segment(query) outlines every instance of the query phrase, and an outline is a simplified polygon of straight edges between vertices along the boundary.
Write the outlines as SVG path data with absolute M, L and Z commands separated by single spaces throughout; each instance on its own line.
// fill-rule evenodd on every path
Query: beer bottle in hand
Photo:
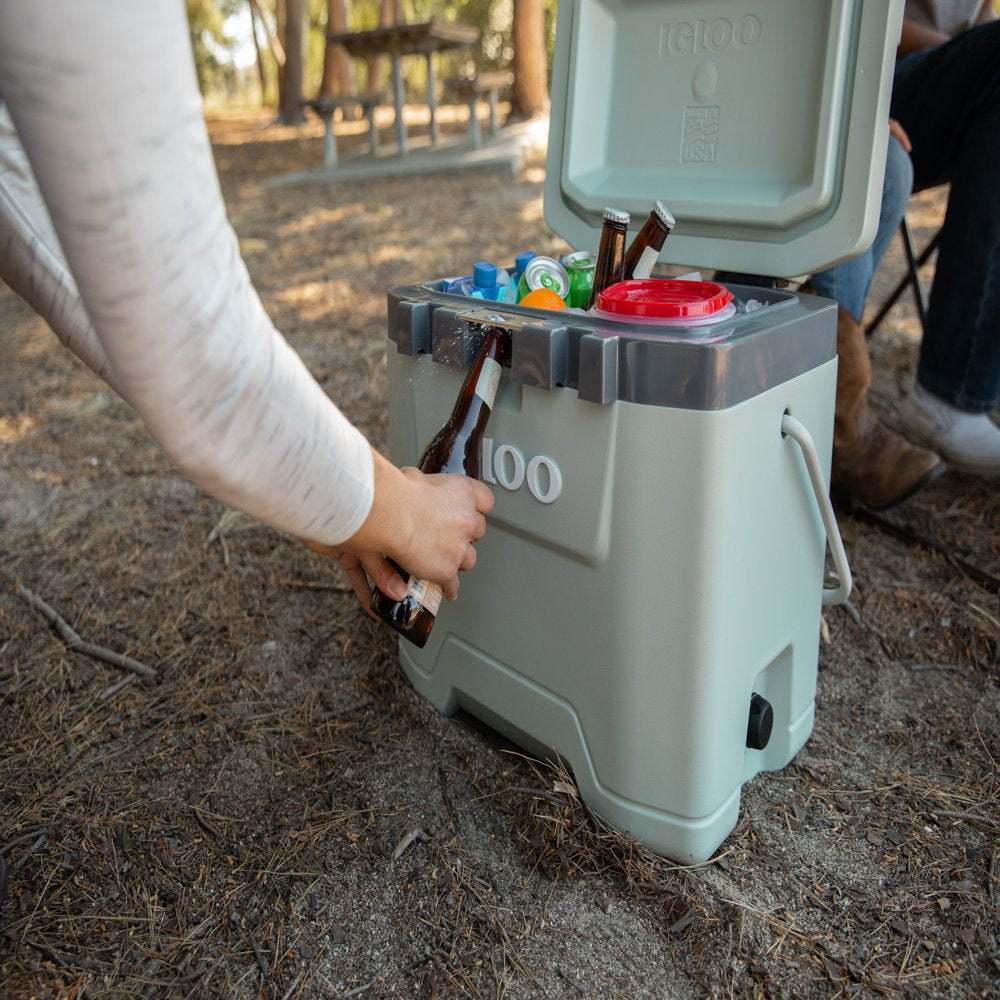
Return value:
M 656 201 L 654 207 L 646 221 L 626 251 L 624 265 L 624 280 L 649 278 L 665 242 L 675 224 L 674 217 L 661 201 Z
M 484 340 L 467 373 L 450 418 L 426 447 L 417 466 L 424 473 L 462 473 L 479 479 L 483 435 L 501 378 L 501 358 L 509 333 L 504 328 L 486 324 L 483 328 Z M 401 600 L 395 601 L 376 589 L 371 599 L 371 609 L 384 621 L 420 648 L 425 645 L 442 599 L 442 590 L 437 584 L 411 576 L 390 558 L 390 563 L 408 585 L 407 595 Z
M 624 280 L 624 265 L 627 231 L 630 219 L 629 212 L 606 208 L 603 215 L 603 226 L 596 258 L 592 290 L 586 308 L 591 309 L 596 302 L 598 294 L 607 287 Z

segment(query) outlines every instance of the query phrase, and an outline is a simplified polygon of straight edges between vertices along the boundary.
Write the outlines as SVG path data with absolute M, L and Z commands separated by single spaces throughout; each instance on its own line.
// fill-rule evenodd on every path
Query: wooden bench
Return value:
M 469 108 L 469 128 L 475 149 L 482 146 L 482 134 L 478 114 L 478 101 L 484 97 L 489 103 L 489 130 L 491 135 L 496 135 L 498 130 L 497 104 L 500 91 L 512 82 L 513 76 L 509 71 L 484 72 L 473 77 L 454 78 L 444 82 L 445 88 L 460 99 L 467 101 Z
M 385 103 L 385 92 L 370 92 L 356 95 L 332 96 L 320 96 L 302 102 L 302 106 L 310 109 L 320 118 L 324 125 L 324 167 L 336 167 L 338 160 L 336 137 L 333 127 L 333 116 L 337 110 L 360 107 L 364 112 L 368 121 L 369 148 L 372 155 L 378 152 L 378 135 L 375 119 L 375 108 L 379 105 Z

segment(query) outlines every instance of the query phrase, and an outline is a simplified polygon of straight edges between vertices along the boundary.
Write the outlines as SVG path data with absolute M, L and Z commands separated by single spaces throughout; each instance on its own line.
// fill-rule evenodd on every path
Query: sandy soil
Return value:
M 574 796 L 570 777 L 529 759 L 471 718 L 440 718 L 400 677 L 393 636 L 363 615 L 335 568 L 297 543 L 226 509 L 175 474 L 132 411 L 66 352 L 21 301 L 0 290 L 0 853 L 7 879 L 0 903 L 0 988 L 6 998 L 260 997 L 397 997 L 624 998 L 904 996 L 987 997 L 1000 992 L 1000 918 L 998 914 L 1000 507 L 996 485 L 950 473 L 882 523 L 839 515 L 856 578 L 850 607 L 827 611 L 820 648 L 816 726 L 808 745 L 785 770 L 747 783 L 739 823 L 711 863 L 685 870 L 600 827 Z M 265 180 L 321 161 L 320 128 L 269 128 L 261 115 L 223 115 L 211 121 L 225 195 L 253 277 L 269 310 L 327 391 L 379 446 L 386 439 L 385 289 L 528 246 L 557 254 L 568 248 L 542 221 L 542 157 L 513 177 L 491 172 L 278 189 Z M 874 340 L 874 403 L 890 424 L 913 368 L 918 337 L 911 304 L 903 301 Z M 23 587 L 44 600 L 85 640 L 155 668 L 154 683 L 70 646 L 24 598 Z M 912 212 L 918 238 L 925 238 L 943 210 L 939 193 L 920 199 Z M 341 151 L 363 148 L 360 124 Z

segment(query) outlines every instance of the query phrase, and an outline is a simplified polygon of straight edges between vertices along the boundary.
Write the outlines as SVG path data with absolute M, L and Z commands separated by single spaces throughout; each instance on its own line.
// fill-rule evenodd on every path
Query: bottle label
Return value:
M 439 585 L 411 576 L 408 585 L 407 595 L 411 597 L 431 614 L 436 617 L 443 595 L 443 591 Z
M 499 362 L 491 358 L 486 357 L 474 390 L 475 394 L 485 402 L 486 406 L 492 410 L 501 378 L 502 368 Z
M 634 268 L 632 278 L 635 279 L 644 279 L 649 278 L 656 263 L 659 257 L 659 252 L 650 246 L 646 246 Z

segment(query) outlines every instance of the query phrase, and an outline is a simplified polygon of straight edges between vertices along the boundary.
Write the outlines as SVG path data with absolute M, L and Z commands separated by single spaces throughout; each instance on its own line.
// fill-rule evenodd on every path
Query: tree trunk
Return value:
M 259 42 L 257 21 L 259 12 L 253 0 L 248 0 L 248 7 L 250 12 L 252 35 L 261 89 L 261 105 L 267 104 L 267 81 L 262 50 Z
M 369 61 L 367 88 L 369 92 L 380 90 L 383 84 L 386 60 L 386 56 L 378 55 Z M 380 0 L 379 27 L 394 25 L 400 22 L 400 9 L 399 0 Z
M 529 118 L 547 109 L 548 102 L 543 0 L 513 0 L 513 29 L 512 34 L 514 83 L 513 81 L 511 116 Z
M 301 124 L 305 119 L 301 104 L 303 93 L 304 35 L 305 15 L 305 0 L 284 0 L 285 14 L 284 34 L 285 40 L 285 58 L 284 71 L 281 76 L 281 88 L 279 112 L 280 121 L 284 124 Z
M 277 33 L 264 15 L 259 4 L 259 0 L 249 0 L 251 10 L 256 16 L 257 21 L 263 29 L 271 52 L 279 69 L 284 65 L 285 58 L 284 51 Z M 278 11 L 280 17 L 281 10 L 280 5 Z
M 346 50 L 340 45 L 335 46 L 327 45 L 325 49 L 322 81 L 320 91 L 321 96 L 345 96 L 355 93 L 351 60 Z M 348 30 L 346 0 L 328 0 L 327 33 L 342 33 Z

